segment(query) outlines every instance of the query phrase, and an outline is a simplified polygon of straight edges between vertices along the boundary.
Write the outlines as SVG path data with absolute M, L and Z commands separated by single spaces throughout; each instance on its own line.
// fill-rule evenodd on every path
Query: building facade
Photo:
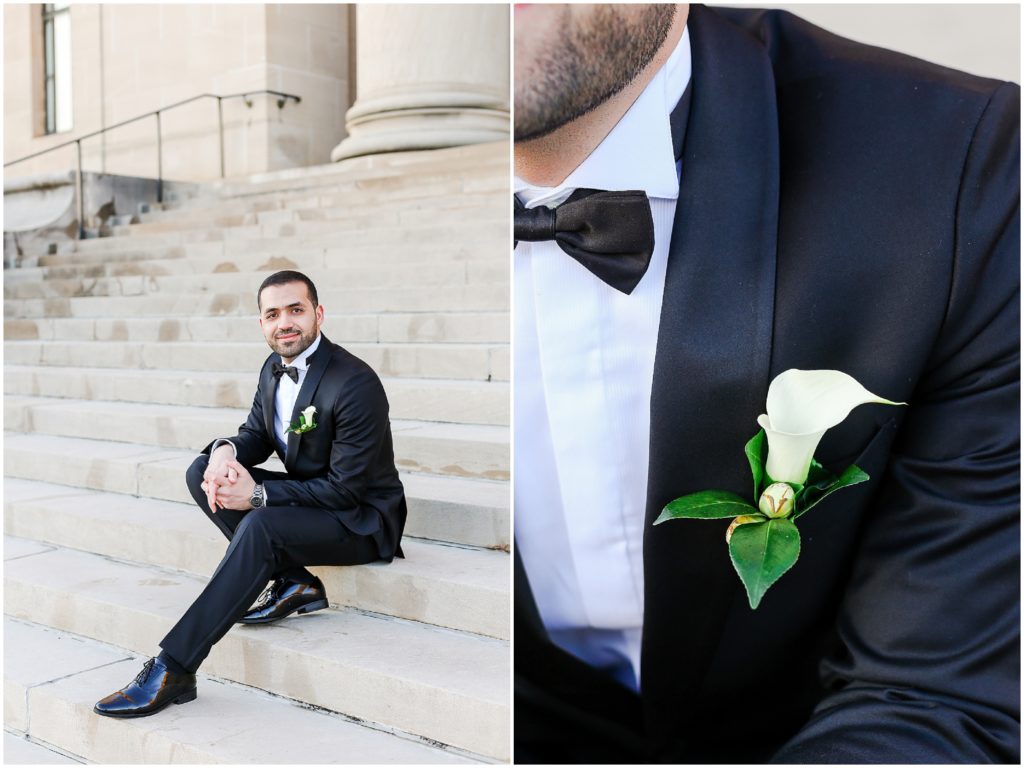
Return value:
M 419 149 L 498 140 L 508 137 L 509 17 L 507 6 L 438 5 L 242 4 L 66 4 L 5 4 L 5 163 L 91 133 L 111 129 L 80 144 L 84 171 L 196 181 L 327 163 L 334 159 L 398 149 Z M 76 147 L 71 146 L 4 169 L 6 179 L 67 170 L 76 164 Z M 201 98 L 173 109 L 167 107 L 204 94 L 234 98 Z M 300 100 L 267 95 L 261 91 L 276 91 Z M 145 119 L 111 128 L 141 115 Z

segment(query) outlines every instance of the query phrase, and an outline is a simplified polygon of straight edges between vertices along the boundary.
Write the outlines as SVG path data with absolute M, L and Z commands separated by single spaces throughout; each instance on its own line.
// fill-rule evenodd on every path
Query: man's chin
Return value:
M 301 354 L 310 344 L 300 337 L 290 341 L 275 340 L 270 346 L 272 350 L 283 357 L 293 358 Z

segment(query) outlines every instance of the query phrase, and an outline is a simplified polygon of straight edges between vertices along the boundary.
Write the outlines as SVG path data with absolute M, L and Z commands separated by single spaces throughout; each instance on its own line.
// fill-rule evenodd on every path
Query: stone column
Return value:
M 356 101 L 346 114 L 347 137 L 330 153 L 334 161 L 356 156 L 394 151 L 427 149 L 503 140 L 509 136 L 509 5 L 433 5 L 359 4 L 356 13 Z

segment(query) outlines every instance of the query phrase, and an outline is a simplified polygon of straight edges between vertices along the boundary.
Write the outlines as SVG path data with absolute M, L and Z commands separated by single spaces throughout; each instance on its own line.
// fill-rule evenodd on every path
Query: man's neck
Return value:
M 649 63 L 634 80 L 621 91 L 590 112 L 557 129 L 548 135 L 528 141 L 516 142 L 514 152 L 515 175 L 534 186 L 555 187 L 565 180 L 600 144 L 629 109 L 668 59 L 682 36 L 688 16 L 688 6 L 682 5 L 663 44 Z

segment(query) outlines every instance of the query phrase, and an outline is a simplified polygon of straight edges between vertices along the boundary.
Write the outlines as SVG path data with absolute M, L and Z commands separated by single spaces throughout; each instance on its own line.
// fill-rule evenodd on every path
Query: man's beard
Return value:
M 664 42 L 672 25 L 678 8 L 673 4 L 630 8 L 637 16 L 625 16 L 615 5 L 599 5 L 584 23 L 572 24 L 567 10 L 564 37 L 534 63 L 535 75 L 516 83 L 514 131 L 515 141 L 524 141 L 544 136 L 594 109 L 625 88 L 652 60 Z
M 315 325 L 309 332 L 300 332 L 299 338 L 286 344 L 281 342 L 277 337 L 273 338 L 269 343 L 272 350 L 280 355 L 284 358 L 294 359 L 303 353 L 316 340 L 319 330 Z

